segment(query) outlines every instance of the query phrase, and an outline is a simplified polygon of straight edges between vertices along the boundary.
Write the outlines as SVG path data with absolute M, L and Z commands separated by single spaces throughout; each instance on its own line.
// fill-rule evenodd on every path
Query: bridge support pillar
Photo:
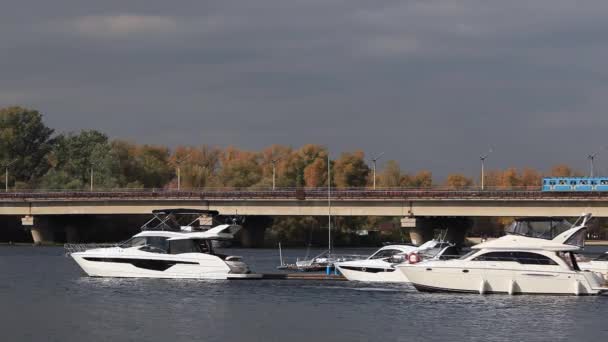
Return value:
M 458 246 L 462 246 L 465 239 L 466 231 L 472 226 L 473 222 L 470 218 L 438 217 L 436 218 L 420 217 L 415 218 L 415 227 L 410 227 L 410 239 L 414 245 L 420 245 L 427 241 L 431 240 L 434 236 L 436 230 L 441 230 L 445 236 L 445 240 L 454 243 Z
M 409 231 L 410 239 L 413 245 L 417 246 L 422 244 L 432 239 L 434 233 L 433 220 L 426 218 L 416 218 L 415 227 L 411 227 Z
M 25 228 L 30 230 L 34 244 L 36 245 L 51 244 L 55 242 L 55 236 L 54 232 L 51 227 L 48 218 L 36 217 L 34 222 L 33 217 L 23 218 L 22 222 Z
M 264 237 L 266 228 L 272 223 L 272 218 L 265 216 L 250 216 L 247 217 L 239 234 L 240 236 L 240 242 L 242 247 L 251 248 L 259 248 L 264 247 Z

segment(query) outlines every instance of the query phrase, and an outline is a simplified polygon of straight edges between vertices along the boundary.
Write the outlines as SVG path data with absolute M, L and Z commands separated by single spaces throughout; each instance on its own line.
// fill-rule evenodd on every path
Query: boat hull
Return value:
M 84 252 L 80 253 L 73 253 L 71 256 L 87 275 L 93 277 L 147 278 L 193 279 L 227 279 L 236 278 L 240 279 L 248 276 L 248 273 L 230 273 L 233 271 L 226 262 L 218 257 L 211 255 L 206 255 L 205 258 L 187 257 L 177 257 L 170 255 L 164 255 L 154 259 L 146 259 L 136 256 L 123 255 L 119 256 L 113 255 L 101 255 L 98 253 L 91 253 Z
M 403 265 L 397 267 L 410 281 L 414 287 L 420 291 L 429 292 L 450 292 L 492 294 L 528 294 L 551 295 L 596 295 L 605 291 L 600 278 L 595 273 L 575 271 L 549 272 L 537 270 L 497 269 L 483 269 L 452 267 L 444 267 L 436 265 Z
M 406 276 L 401 272 L 389 265 L 383 267 L 376 265 L 368 265 L 353 263 L 343 263 L 339 264 L 336 264 L 337 269 L 344 277 L 350 281 L 373 282 L 409 282 Z

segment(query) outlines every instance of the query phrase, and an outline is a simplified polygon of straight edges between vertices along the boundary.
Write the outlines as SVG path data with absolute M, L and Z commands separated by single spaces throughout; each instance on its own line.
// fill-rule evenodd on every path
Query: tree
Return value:
M 369 172 L 369 168 L 364 159 L 364 153 L 360 151 L 358 151 L 351 153 L 342 153 L 339 159 L 335 161 L 333 176 L 333 178 L 337 187 L 362 187 L 366 185 Z
M 398 187 L 402 185 L 401 180 L 402 176 L 400 166 L 398 162 L 394 160 L 390 160 L 386 162 L 386 163 L 383 169 L 379 175 L 379 182 L 380 186 L 385 187 Z
M 221 161 L 221 168 L 219 172 L 219 177 L 222 185 L 230 187 L 244 188 L 253 186 L 262 180 L 262 171 L 260 166 L 259 166 L 256 153 L 239 150 L 232 146 L 225 149 L 220 159 Z
M 542 177 L 540 173 L 536 170 L 529 168 L 524 168 L 521 174 L 521 184 L 522 186 L 533 187 L 539 187 L 541 184 Z
M 94 173 L 94 184 L 99 187 L 110 188 L 119 186 L 117 175 L 120 171 L 117 156 L 113 154 L 107 136 L 97 131 L 89 130 L 76 134 L 72 133 L 58 136 L 52 150 L 49 155 L 49 159 L 52 169 L 40 179 L 44 187 L 58 189 L 68 188 L 73 189 L 79 188 L 83 189 L 88 187 L 92 168 Z
M 430 171 L 426 170 L 422 170 L 417 173 L 412 179 L 413 186 L 417 188 L 428 188 L 432 186 L 432 174 Z
M 560 164 L 552 167 L 551 172 L 551 176 L 556 177 L 569 177 L 573 176 L 573 172 L 571 168 L 568 166 L 564 164 Z
M 319 187 L 327 185 L 327 158 L 318 158 L 304 168 L 304 180 L 306 187 Z
M 53 141 L 52 136 L 54 131 L 43 123 L 41 114 L 37 111 L 19 107 L 8 107 L 0 109 L 0 164 L 5 165 L 13 161 L 10 174 L 13 179 L 20 182 L 33 183 L 48 171 L 49 167 L 46 157 L 53 146 Z
M 470 187 L 473 183 L 472 179 L 465 176 L 461 174 L 450 174 L 447 178 L 446 185 L 451 188 L 456 189 L 460 189 L 468 187 Z
M 198 147 L 177 147 L 171 159 L 171 165 L 177 167 L 178 162 L 180 167 L 181 186 L 185 188 L 201 188 L 216 185 L 217 181 L 215 173 L 219 166 L 221 151 L 217 148 L 204 145 Z

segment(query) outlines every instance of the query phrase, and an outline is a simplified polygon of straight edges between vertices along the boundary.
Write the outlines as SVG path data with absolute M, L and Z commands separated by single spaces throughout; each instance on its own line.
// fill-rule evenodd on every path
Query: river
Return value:
M 408 285 L 383 285 L 336 281 L 259 280 L 245 281 L 201 281 L 138 279 L 106 279 L 85 277 L 73 261 L 63 256 L 63 248 L 55 247 L 0 246 L 0 341 L 211 341 L 279 341 L 283 342 L 346 341 L 602 341 L 608 340 L 608 296 L 590 297 L 575 297 L 431 294 L 420 293 Z M 242 255 L 256 272 L 273 272 L 278 260 L 277 250 L 230 249 L 229 254 Z M 304 256 L 306 250 L 284 250 L 286 257 Z M 372 250 L 366 249 L 356 252 L 367 253 Z

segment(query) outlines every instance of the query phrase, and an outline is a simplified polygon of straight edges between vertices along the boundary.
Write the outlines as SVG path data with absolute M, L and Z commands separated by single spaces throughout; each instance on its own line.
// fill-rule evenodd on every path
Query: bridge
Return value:
M 149 214 L 152 210 L 168 208 L 186 208 L 216 210 L 223 215 L 264 216 L 322 216 L 330 213 L 337 216 L 387 216 L 407 218 L 403 226 L 419 232 L 433 218 L 447 218 L 553 216 L 577 217 L 584 212 L 590 212 L 597 217 L 608 217 L 608 192 L 544 192 L 536 190 L 483 190 L 411 189 L 333 189 L 329 192 L 324 188 L 303 188 L 299 189 L 256 189 L 238 189 L 166 190 L 60 191 L 32 191 L 0 193 L 0 215 L 12 215 L 25 217 L 24 223 L 28 224 L 32 218 L 62 215 L 84 215 Z M 35 240 L 37 230 L 39 234 L 38 240 L 44 240 L 43 228 L 34 223 L 32 229 Z

